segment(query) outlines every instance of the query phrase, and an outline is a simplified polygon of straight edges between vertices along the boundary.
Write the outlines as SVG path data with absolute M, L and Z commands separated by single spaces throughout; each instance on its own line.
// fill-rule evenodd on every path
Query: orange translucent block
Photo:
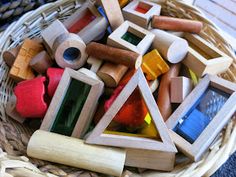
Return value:
M 155 49 L 143 56 L 143 61 L 142 66 L 141 66 L 143 71 L 146 75 L 147 80 L 153 80 L 157 79 L 158 76 L 165 73 L 169 70 L 169 66 L 168 65 L 164 60 L 156 49 Z
M 119 2 L 120 7 L 122 8 L 126 5 L 128 4 L 129 0 L 118 0 Z

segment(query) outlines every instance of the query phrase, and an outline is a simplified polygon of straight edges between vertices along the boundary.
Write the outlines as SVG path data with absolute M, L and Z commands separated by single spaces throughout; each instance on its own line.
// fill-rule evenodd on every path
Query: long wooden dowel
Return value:
M 181 64 L 179 63 L 171 66 L 169 71 L 162 76 L 159 89 L 157 102 L 158 106 L 159 109 L 162 116 L 165 122 L 168 119 L 172 112 L 171 104 L 170 91 L 170 87 L 171 79 L 172 77 L 176 77 L 180 74 L 179 73 L 181 66 Z
M 78 139 L 57 134 L 40 130 L 37 130 L 32 136 L 28 144 L 27 151 L 28 156 L 48 161 L 62 164 L 75 167 L 84 169 L 115 176 L 121 176 L 124 166 L 126 154 L 125 150 L 114 148 L 101 146 L 97 146 L 84 144 L 83 140 Z

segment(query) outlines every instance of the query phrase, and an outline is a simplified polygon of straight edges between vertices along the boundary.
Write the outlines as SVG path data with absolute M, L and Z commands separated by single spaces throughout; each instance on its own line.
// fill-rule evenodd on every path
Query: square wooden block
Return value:
M 222 52 L 217 48 L 211 44 L 209 43 L 198 35 L 186 33 L 185 32 L 184 37 L 188 42 L 189 44 L 189 49 L 188 53 L 186 57 L 183 61 L 184 64 L 200 77 L 201 77 L 206 74 L 210 74 L 215 75 L 223 72 L 226 71 L 233 61 L 234 60 Z
M 175 77 L 171 78 L 171 86 L 170 84 L 171 92 L 171 102 L 174 103 L 182 103 L 182 102 L 191 91 L 193 86 L 192 81 L 192 80 L 186 77 Z
M 127 21 L 125 21 L 122 25 L 117 28 L 113 33 L 109 35 L 108 39 L 107 44 L 115 47 L 133 51 L 142 55 L 145 54 L 151 45 L 155 37 L 156 36 L 147 30 L 131 22 Z
M 74 71 L 73 69 L 66 68 L 59 84 L 54 95 L 47 112 L 41 125 L 40 129 L 78 138 L 82 138 L 88 129 L 94 113 L 96 110 L 98 100 L 101 95 L 103 91 L 104 86 L 103 82 L 95 78 L 96 77 L 89 76 L 83 72 L 78 71 Z M 91 72 L 90 75 L 95 75 L 92 71 L 87 70 L 87 72 Z
M 144 28 L 148 28 L 148 25 L 153 15 L 160 15 L 161 10 L 161 6 L 155 3 L 150 2 L 142 0 L 136 0 L 129 3 L 129 4 L 122 9 L 123 15 L 125 19 L 135 23 L 136 24 Z
M 86 3 L 80 8 L 71 16 L 63 23 L 68 30 L 69 32 L 77 34 L 81 37 L 86 44 L 90 42 L 96 38 L 103 33 L 104 33 L 108 25 L 108 24 L 105 18 L 102 16 L 100 14 L 92 3 Z
M 200 160 L 205 151 L 207 151 L 209 147 L 216 137 L 224 127 L 230 119 L 236 110 L 236 84 L 212 75 L 206 75 L 176 110 L 170 117 L 166 122 L 167 125 L 170 130 L 171 136 L 173 140 L 179 149 L 186 155 L 193 160 L 196 161 Z

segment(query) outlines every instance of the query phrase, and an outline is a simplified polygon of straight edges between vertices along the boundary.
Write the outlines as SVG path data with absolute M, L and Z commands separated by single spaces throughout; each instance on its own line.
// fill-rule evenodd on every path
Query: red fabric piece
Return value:
M 46 81 L 46 77 L 38 77 L 31 80 L 24 81 L 19 83 L 14 89 L 14 92 L 17 98 L 16 107 L 17 112 L 23 117 L 28 118 L 43 118 L 47 110 L 47 105 L 44 100 L 45 91 L 45 87 L 44 82 Z

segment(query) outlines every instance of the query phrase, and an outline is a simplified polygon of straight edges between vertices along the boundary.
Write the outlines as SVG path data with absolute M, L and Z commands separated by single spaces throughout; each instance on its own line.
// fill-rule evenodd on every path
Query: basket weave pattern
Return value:
M 27 143 L 33 131 L 26 125 L 21 125 L 6 116 L 5 106 L 12 92 L 14 83 L 8 76 L 9 69 L 0 56 L 0 139 L 0 143 L 2 151 L 0 151 L 0 163 L 7 161 L 12 164 L 11 169 L 7 169 L 11 165 L 1 166 L 1 173 L 5 171 L 5 166 L 7 174 L 25 174 L 29 176 L 45 176 L 64 175 L 77 176 L 81 174 L 93 176 L 97 176 L 97 174 L 63 166 L 50 164 L 39 160 L 31 159 L 30 160 L 25 157 L 26 151 Z M 80 0 L 60 0 L 53 3 L 44 5 L 36 10 L 28 13 L 21 17 L 17 22 L 10 25 L 6 31 L 0 36 L 0 51 L 1 53 L 20 44 L 24 39 L 36 36 L 40 36 L 40 32 L 57 18 L 63 21 L 78 8 L 79 8 L 84 1 Z M 171 173 L 161 172 L 144 172 L 142 176 L 156 177 L 159 176 L 209 176 L 213 174 L 228 158 L 236 149 L 236 122 L 233 118 L 227 127 L 215 141 L 211 147 L 210 150 L 200 162 L 192 163 L 181 157 L 177 157 L 177 164 L 175 168 Z M 236 83 L 236 58 L 232 48 L 224 38 L 214 24 L 205 18 L 203 14 L 194 7 L 187 5 L 181 1 L 167 0 L 151 0 L 162 5 L 162 14 L 175 17 L 201 20 L 204 24 L 204 28 L 200 35 L 208 41 L 216 46 L 235 60 L 226 72 L 219 75 L 219 76 Z M 37 168 L 31 165 L 31 163 L 35 164 Z

